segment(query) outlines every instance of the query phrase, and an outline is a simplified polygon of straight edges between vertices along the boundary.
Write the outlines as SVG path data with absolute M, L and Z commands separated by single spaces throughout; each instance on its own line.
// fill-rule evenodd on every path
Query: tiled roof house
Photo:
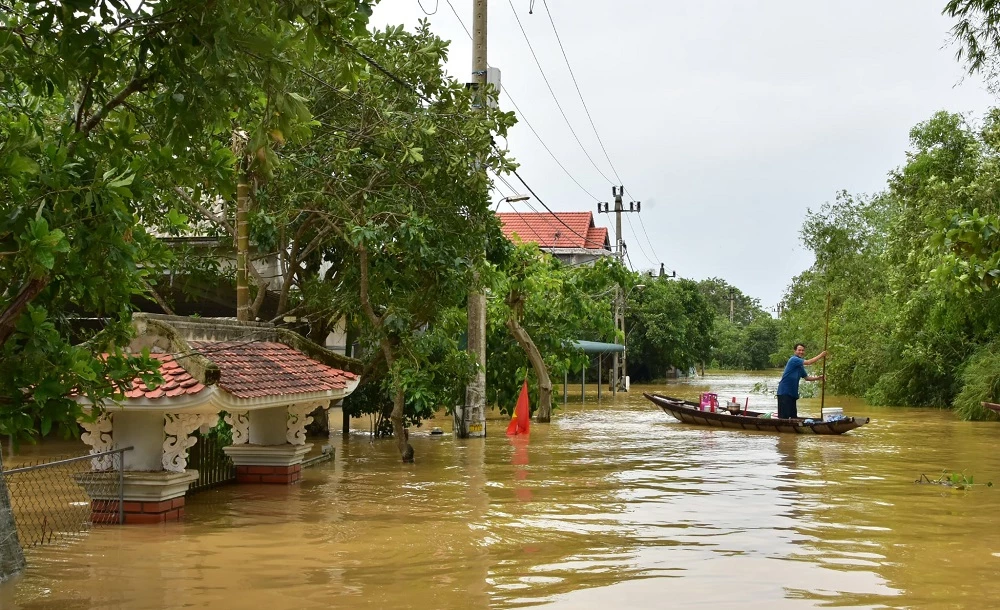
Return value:
M 590 263 L 600 257 L 613 255 L 607 228 L 595 226 L 592 212 L 514 213 L 498 213 L 504 235 L 509 239 L 538 244 L 539 248 L 552 254 L 565 263 L 575 265 Z

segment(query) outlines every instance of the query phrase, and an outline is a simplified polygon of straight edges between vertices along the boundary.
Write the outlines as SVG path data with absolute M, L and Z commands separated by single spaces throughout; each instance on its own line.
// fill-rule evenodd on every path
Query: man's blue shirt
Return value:
M 795 398 L 799 398 L 799 383 L 800 379 L 806 377 L 807 373 L 804 364 L 804 359 L 793 355 L 787 363 L 780 381 L 777 388 L 777 395 L 791 396 Z

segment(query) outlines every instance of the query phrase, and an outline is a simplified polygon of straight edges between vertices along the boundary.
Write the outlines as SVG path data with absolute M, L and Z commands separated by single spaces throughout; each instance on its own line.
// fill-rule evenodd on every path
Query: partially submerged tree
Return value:
M 229 129 L 234 113 L 255 103 L 271 110 L 254 125 L 250 145 L 266 161 L 271 133 L 299 120 L 274 99 L 259 102 L 260 78 L 279 74 L 284 49 L 291 39 L 305 45 L 362 29 L 369 11 L 366 3 L 348 0 L 288 4 L 259 0 L 228 0 L 203 5 L 185 0 L 148 0 L 134 5 L 118 0 L 85 0 L 70 4 L 47 0 L 36 2 L 0 2 L 0 216 L 0 392 L 2 433 L 14 434 L 37 429 L 44 434 L 53 421 L 69 421 L 76 415 L 75 404 L 64 396 L 73 387 L 99 402 L 152 363 L 123 355 L 118 347 L 128 342 L 131 299 L 154 284 L 167 254 L 143 225 L 152 218 L 165 225 L 184 225 L 183 217 L 170 211 L 164 189 L 174 185 L 192 189 L 214 171 L 221 181 L 233 176 L 232 160 L 217 156 L 218 134 Z M 73 323 L 79 315 L 95 318 L 91 328 Z
M 425 417 L 442 405 L 453 407 L 458 399 L 457 391 L 474 368 L 457 341 L 466 293 L 477 285 L 475 278 L 492 276 L 483 258 L 488 238 L 500 231 L 488 204 L 486 170 L 505 171 L 509 164 L 492 142 L 492 134 L 504 135 L 514 116 L 497 110 L 474 113 L 471 91 L 446 76 L 443 67 L 448 45 L 430 33 L 426 22 L 412 34 L 399 27 L 346 41 L 344 46 L 369 63 L 367 71 L 349 84 L 340 79 L 342 68 L 334 64 L 311 66 L 301 72 L 318 124 L 313 127 L 314 137 L 303 146 L 287 146 L 279 153 L 283 166 L 267 184 L 260 200 L 270 206 L 268 213 L 287 220 L 295 237 L 291 279 L 297 286 L 301 309 L 308 317 L 335 320 L 344 316 L 361 331 L 369 362 L 377 356 L 385 362 L 385 388 L 392 398 L 391 427 L 402 456 L 413 457 L 403 433 L 407 410 Z M 305 261 L 302 254 L 315 252 L 323 257 Z
M 569 266 L 540 251 L 535 244 L 512 244 L 505 242 L 495 253 L 502 274 L 493 289 L 494 298 L 489 301 L 487 358 L 488 397 L 502 412 L 511 413 L 524 378 L 529 378 L 537 409 L 537 421 L 549 421 L 551 414 L 551 376 L 561 377 L 567 370 L 577 369 L 588 361 L 588 356 L 570 346 L 573 340 L 616 341 L 612 308 L 613 288 L 620 283 L 630 286 L 635 277 L 615 259 L 607 256 L 588 266 Z

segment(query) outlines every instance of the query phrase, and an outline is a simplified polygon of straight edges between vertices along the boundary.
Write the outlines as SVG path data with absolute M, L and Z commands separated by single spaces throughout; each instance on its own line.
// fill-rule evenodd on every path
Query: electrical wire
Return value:
M 515 169 L 511 172 L 531 194 L 538 203 L 544 207 L 556 220 L 570 231 L 570 232 L 584 240 L 584 244 L 595 244 L 597 243 L 580 234 L 567 224 L 552 210 L 545 203 L 533 190 L 517 172 Z M 598 246 L 603 249 L 603 243 Z
M 523 121 L 552 159 L 569 178 L 586 194 L 596 202 L 600 200 L 581 184 L 569 171 L 556 156 L 545 142 L 511 95 L 506 89 L 502 89 L 501 94 L 506 96 L 511 103 L 519 117 L 519 121 Z M 471 40 L 472 36 L 450 0 L 445 0 L 463 29 Z
M 639 249 L 645 259 L 651 264 L 655 266 L 656 262 L 648 255 L 643 247 L 641 242 L 637 239 L 636 242 L 639 247 Z M 628 215 L 625 215 L 625 218 L 628 224 L 630 231 L 638 238 L 638 234 L 636 233 Z
M 548 17 L 560 49 L 578 95 L 594 133 L 609 164 L 614 174 L 618 180 L 619 184 L 624 184 L 614 165 L 599 134 L 576 78 L 555 24 L 552 14 L 547 5 L 547 0 L 542 0 L 542 3 Z
M 432 16 L 436 14 L 439 8 L 439 4 L 440 0 L 436 0 L 434 12 L 428 12 L 423 6 L 421 0 L 417 0 L 418 5 L 425 15 Z
M 377 62 L 344 38 L 340 38 L 341 42 L 370 65 L 395 82 L 408 89 L 417 95 L 423 100 L 432 104 L 434 102 L 418 91 L 415 87 L 382 66 Z M 532 195 L 558 222 L 567 228 L 570 232 L 584 240 L 584 244 L 594 244 L 597 243 L 580 234 L 567 224 L 553 211 L 544 202 L 533 190 L 516 171 L 512 172 L 517 179 L 525 186 Z M 451 4 L 450 0 L 447 0 L 453 11 L 454 7 Z M 500 152 L 496 146 L 494 143 L 494 149 Z M 603 250 L 603 244 L 599 245 Z M 512 3 L 510 8 L 514 9 Z
M 575 88 L 590 124 L 605 157 L 620 185 L 624 185 L 624 182 L 617 171 L 617 169 L 612 161 L 595 124 L 579 85 L 554 21 L 551 11 L 547 4 L 547 0 L 541 0 L 547 15 L 554 34 Z M 656 251 L 649 237 L 640 214 L 639 221 L 644 235 L 654 257 L 656 256 Z M 628 195 L 630 199 L 635 199 L 626 189 L 625 191 Z
M 527 34 L 521 22 L 513 5 L 512 0 L 507 0 L 530 51 L 548 89 L 571 133 L 585 155 L 594 167 L 597 172 L 610 184 L 615 184 L 600 169 L 589 154 L 573 128 L 549 81 L 531 44 Z

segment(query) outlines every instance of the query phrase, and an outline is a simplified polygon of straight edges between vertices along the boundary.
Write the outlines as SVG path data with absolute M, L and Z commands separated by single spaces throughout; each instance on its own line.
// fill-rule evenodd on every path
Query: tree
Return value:
M 299 145 L 288 144 L 277 152 L 281 165 L 259 190 L 258 203 L 291 235 L 288 284 L 296 286 L 297 307 L 312 319 L 346 319 L 361 332 L 371 372 L 385 371 L 380 388 L 390 396 L 392 433 L 404 459 L 413 459 L 404 433 L 404 421 L 425 417 L 441 406 L 454 407 L 458 389 L 475 369 L 458 343 L 466 293 L 477 286 L 477 276 L 488 279 L 494 275 L 483 259 L 487 242 L 500 236 L 498 224 L 488 205 L 486 169 L 500 173 L 511 167 L 503 152 L 492 144 L 492 134 L 504 136 L 514 116 L 494 109 L 474 113 L 472 93 L 444 73 L 447 44 L 431 33 L 426 21 L 412 34 L 398 26 L 346 41 L 346 48 L 365 61 L 368 69 L 351 80 L 343 79 L 345 66 L 334 62 L 304 67 L 297 76 L 316 117 L 312 138 Z
M 208 5 L 179 0 L 153 0 L 132 5 L 116 0 L 82 0 L 71 4 L 45 0 L 38 2 L 0 2 L 0 212 L 0 346 L 3 362 L 0 373 L 4 433 L 16 434 L 36 429 L 45 434 L 53 421 L 71 421 L 78 412 L 66 395 L 74 387 L 98 403 L 137 374 L 151 371 L 152 362 L 120 353 L 129 338 L 130 299 L 148 291 L 169 255 L 146 230 L 146 221 L 155 218 L 162 224 L 183 225 L 182 216 L 170 212 L 160 180 L 190 189 L 215 171 L 220 182 L 233 175 L 232 159 L 218 156 L 218 132 L 229 130 L 234 111 L 255 106 L 270 109 L 253 125 L 250 142 L 264 162 L 270 158 L 269 141 L 276 129 L 290 129 L 301 117 L 286 111 L 295 104 L 259 99 L 261 80 L 280 74 L 281 53 L 292 41 L 306 45 L 362 29 L 369 11 L 367 4 L 348 0 L 284 4 L 253 0 L 225 0 Z M 98 329 L 85 329 L 72 321 L 81 314 L 99 319 Z
M 589 357 L 571 346 L 574 340 L 615 341 L 612 300 L 615 285 L 632 285 L 636 278 L 616 259 L 607 256 L 585 266 L 570 266 L 539 250 L 536 244 L 511 244 L 505 240 L 491 250 L 491 260 L 498 264 L 501 274 L 492 291 L 501 297 L 490 300 L 488 308 L 487 367 L 488 397 L 502 412 L 511 413 L 523 380 L 528 377 L 538 410 L 536 417 L 541 421 L 549 421 L 551 414 L 551 375 L 560 377 L 568 371 L 584 365 Z M 534 374 L 534 379 L 528 374 L 530 369 Z
M 685 371 L 698 363 L 708 362 L 711 354 L 712 331 L 715 318 L 713 307 L 699 289 L 698 284 L 690 280 L 671 281 L 662 279 L 647 282 L 644 289 L 632 292 L 627 303 L 626 318 L 629 335 L 627 346 L 629 357 L 629 374 L 639 380 L 649 380 L 664 377 L 671 366 Z

